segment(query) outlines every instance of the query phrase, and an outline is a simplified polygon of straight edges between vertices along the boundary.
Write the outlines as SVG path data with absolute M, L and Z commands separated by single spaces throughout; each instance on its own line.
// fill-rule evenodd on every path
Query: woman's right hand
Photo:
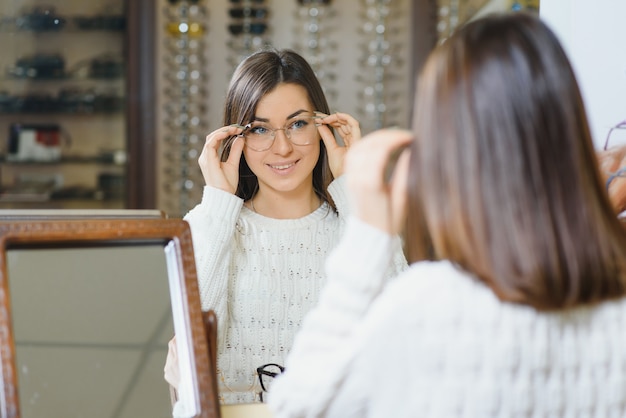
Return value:
M 220 189 L 230 193 L 235 194 L 238 185 L 239 175 L 239 163 L 243 151 L 244 143 L 243 138 L 238 137 L 233 141 L 228 159 L 224 162 L 220 161 L 220 146 L 224 140 L 233 136 L 241 134 L 243 128 L 238 125 L 230 125 L 216 130 L 207 135 L 206 140 L 198 161 L 206 185 Z

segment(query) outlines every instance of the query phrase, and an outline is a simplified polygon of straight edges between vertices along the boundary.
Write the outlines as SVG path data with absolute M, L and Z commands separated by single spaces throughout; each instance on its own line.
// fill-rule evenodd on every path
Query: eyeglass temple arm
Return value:
M 626 128 L 626 120 L 620 122 L 614 126 L 610 128 L 606 138 L 605 143 L 603 149 L 606 150 L 607 150 L 610 137 L 613 130 L 617 129 Z

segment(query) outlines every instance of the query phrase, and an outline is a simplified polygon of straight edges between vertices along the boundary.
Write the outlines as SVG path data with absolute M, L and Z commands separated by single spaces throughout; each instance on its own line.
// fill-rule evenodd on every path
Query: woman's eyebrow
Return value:
M 287 116 L 285 120 L 289 120 L 300 114 L 304 112 L 309 112 L 308 110 L 304 109 L 300 109 Z M 263 118 L 255 115 L 253 119 L 253 121 L 266 122 L 266 123 L 270 121 L 269 120 L 268 118 Z
M 308 112 L 308 111 L 304 109 L 300 109 L 298 110 L 287 117 L 286 120 L 292 119 L 294 117 L 304 112 Z

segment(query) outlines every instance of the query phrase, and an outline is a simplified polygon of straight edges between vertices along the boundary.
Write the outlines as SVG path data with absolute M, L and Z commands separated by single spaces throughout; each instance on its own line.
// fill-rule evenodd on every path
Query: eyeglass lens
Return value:
M 278 131 L 282 130 L 289 141 L 295 145 L 308 145 L 312 143 L 314 139 L 315 125 L 314 120 L 316 116 L 312 113 L 302 113 L 292 119 L 282 128 L 274 128 L 265 123 L 253 122 L 247 125 L 245 130 L 242 135 L 250 148 L 257 151 L 263 151 L 269 149 L 273 144 Z

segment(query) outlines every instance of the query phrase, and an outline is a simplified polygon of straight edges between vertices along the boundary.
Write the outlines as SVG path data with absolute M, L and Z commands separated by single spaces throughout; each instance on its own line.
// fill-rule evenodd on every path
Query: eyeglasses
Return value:
M 315 133 L 316 131 L 316 125 L 313 120 L 318 117 L 313 112 L 302 112 L 287 122 L 285 126 L 281 128 L 273 128 L 267 123 L 255 121 L 246 125 L 241 135 L 244 139 L 247 146 L 254 151 L 265 151 L 271 148 L 274 142 L 276 136 L 276 132 L 282 130 L 287 138 L 292 144 L 302 146 L 312 144 L 316 139 Z
M 282 366 L 275 363 L 270 363 L 264 365 L 257 368 L 257 373 L 260 383 L 262 390 L 263 391 L 259 393 L 260 401 L 263 402 L 263 392 L 268 392 L 271 382 L 275 377 L 284 372 L 285 368 Z
M 606 138 L 605 143 L 603 149 L 607 150 L 611 133 L 616 129 L 626 129 L 626 120 L 620 122 L 614 126 L 610 128 Z

